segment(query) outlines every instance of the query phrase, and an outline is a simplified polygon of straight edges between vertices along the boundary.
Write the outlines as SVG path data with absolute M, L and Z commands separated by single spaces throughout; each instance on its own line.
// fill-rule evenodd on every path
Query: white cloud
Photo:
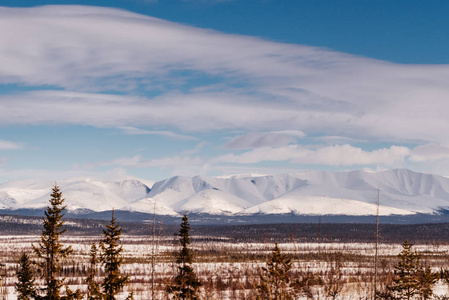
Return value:
M 207 143 L 208 142 L 203 141 L 199 143 L 192 149 L 183 150 L 179 155 L 182 156 L 187 156 L 195 154 L 199 152 Z
M 108 166 L 123 167 L 134 167 L 141 163 L 141 158 L 140 154 L 132 157 L 125 157 L 119 158 L 109 161 L 94 162 L 82 164 L 83 165 L 75 164 L 73 169 L 78 170 L 85 170 Z
M 86 170 L 89 169 L 95 169 L 101 167 L 111 167 L 109 166 L 118 167 L 145 168 L 152 168 L 154 167 L 163 169 L 168 168 L 172 168 L 182 166 L 196 166 L 203 163 L 202 159 L 198 157 L 191 157 L 187 155 L 181 156 L 165 157 L 149 160 L 143 160 L 140 154 L 132 157 L 123 157 L 108 161 L 93 162 L 80 165 L 76 166 L 76 169 Z
M 8 158 L 6 157 L 0 157 L 0 168 L 1 168 L 5 167 L 8 161 Z
M 122 168 L 115 168 L 110 170 L 98 172 L 90 170 L 82 169 L 57 170 L 33 169 L 28 168 L 24 169 L 13 169 L 1 168 L 0 164 L 0 180 L 17 180 L 33 178 L 49 182 L 49 189 L 55 181 L 59 181 L 76 178 L 91 178 L 115 181 L 116 180 L 125 180 L 123 179 L 134 178 L 127 174 L 126 170 Z
M 170 131 L 162 131 L 146 130 L 129 126 L 123 126 L 118 129 L 121 129 L 124 134 L 131 135 L 153 135 L 164 136 L 180 140 L 195 140 L 196 138 L 192 136 L 178 134 Z
M 311 165 L 316 164 L 320 165 L 341 166 L 370 165 L 376 165 L 374 164 L 393 166 L 399 163 L 403 163 L 410 153 L 410 149 L 399 146 L 392 146 L 389 148 L 384 148 L 371 151 L 364 151 L 363 149 L 347 145 L 341 145 L 318 147 L 313 149 L 306 146 L 295 145 L 273 148 L 262 148 L 249 151 L 239 155 L 231 154 L 221 156 L 214 160 L 218 163 L 225 163 L 252 164 L 267 161 L 290 161 L 291 163 Z
M 311 139 L 319 142 L 328 144 L 329 145 L 342 144 L 361 143 L 366 143 L 370 141 L 363 139 L 357 139 L 348 137 L 338 136 L 318 136 L 316 137 L 312 137 Z
M 19 144 L 14 142 L 2 140 L 0 140 L 0 150 L 13 150 L 22 149 L 22 145 Z
M 449 147 L 442 146 L 434 144 L 428 144 L 426 145 L 422 145 L 415 147 L 411 153 L 410 157 L 409 159 L 413 162 L 423 162 L 432 160 L 436 160 L 445 159 L 449 158 Z
M 248 149 L 252 148 L 273 147 L 284 146 L 296 142 L 297 138 L 301 138 L 306 135 L 301 131 L 293 130 L 285 130 L 287 131 L 263 132 L 254 132 L 243 135 L 238 136 L 229 141 L 224 147 L 230 149 Z
M 6 125 L 15 124 L 77 124 L 106 127 L 163 126 L 174 127 L 184 131 L 210 131 L 241 128 L 255 129 L 272 128 L 277 129 L 296 126 L 296 119 L 297 112 L 288 107 L 278 107 L 270 103 L 258 103 L 256 98 L 231 93 L 213 94 L 206 93 L 190 94 L 173 93 L 151 99 L 142 97 L 123 96 L 100 94 L 58 91 L 37 91 L 0 97 L 0 109 L 3 113 L 0 117 L 0 124 Z
M 148 167 L 169 168 L 179 168 L 180 166 L 184 167 L 193 166 L 197 166 L 202 164 L 205 162 L 200 157 L 182 156 L 176 156 L 172 157 L 167 157 L 156 159 L 145 161 L 140 164 L 139 167 L 150 168 Z

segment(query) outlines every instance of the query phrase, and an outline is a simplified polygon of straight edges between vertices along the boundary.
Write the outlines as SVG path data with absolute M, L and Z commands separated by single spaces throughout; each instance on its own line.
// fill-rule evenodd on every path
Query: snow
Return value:
M 96 179 L 76 178 L 58 182 L 69 210 L 85 209 L 95 211 L 104 211 L 112 208 L 151 213 L 156 209 L 157 214 L 176 215 L 187 212 L 205 213 L 219 215 L 243 215 L 259 213 L 266 214 L 343 215 L 372 215 L 376 214 L 377 188 L 380 192 L 380 215 L 406 215 L 418 213 L 434 213 L 443 208 L 449 208 L 449 178 L 430 174 L 425 174 L 402 169 L 377 172 L 360 171 L 342 172 L 308 171 L 291 174 L 273 175 L 210 177 L 197 176 L 193 177 L 178 176 L 157 182 L 150 186 L 144 183 L 153 183 L 136 178 L 111 181 Z M 36 180 L 22 180 L 0 184 L 0 209 L 43 208 L 47 205 L 53 183 Z
M 130 202 L 145 197 L 149 188 L 139 181 L 131 181 L 127 180 L 116 182 L 105 182 L 98 180 L 75 178 L 77 179 L 65 180 L 57 183 L 60 187 L 67 204 L 68 211 L 75 211 L 78 209 L 86 209 L 96 211 L 102 211 L 114 208 L 118 209 L 126 205 Z M 16 181 L 5 183 L 0 185 L 0 202 L 4 204 L 4 209 L 37 208 L 43 208 L 47 206 L 50 195 L 54 182 L 33 181 L 27 180 L 25 181 Z M 7 202 L 2 200 L 8 199 Z
M 230 215 L 238 213 L 242 211 L 246 207 L 248 207 L 248 202 L 231 194 L 221 191 L 212 189 L 208 189 L 199 192 L 192 196 L 186 199 L 174 207 L 176 211 L 186 211 L 198 213 L 203 213 L 219 215 Z
M 179 214 L 175 212 L 172 208 L 161 203 L 158 203 L 156 199 L 154 198 L 146 198 L 139 200 L 132 203 L 120 209 L 131 211 L 141 212 L 148 213 L 154 213 L 154 212 L 159 215 L 164 215 L 179 216 Z
M 304 215 L 317 215 L 323 212 L 328 215 L 348 215 L 352 216 L 363 215 L 376 215 L 377 206 L 373 204 L 367 203 L 361 201 L 327 197 L 321 196 L 305 196 L 300 198 L 293 198 L 285 197 L 266 202 L 260 205 L 252 207 L 244 211 L 243 214 L 252 214 L 256 213 L 269 214 L 285 214 L 292 213 Z M 406 210 L 405 210 L 382 206 L 379 206 L 379 215 L 390 215 L 394 214 L 401 215 L 408 215 L 414 213 Z

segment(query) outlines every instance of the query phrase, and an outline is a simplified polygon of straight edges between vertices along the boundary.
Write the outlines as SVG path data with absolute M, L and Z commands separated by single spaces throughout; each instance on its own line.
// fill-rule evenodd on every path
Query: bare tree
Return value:
M 336 299 L 341 292 L 343 288 L 345 282 L 344 280 L 342 271 L 343 267 L 343 253 L 337 253 L 331 256 L 329 262 L 329 266 L 326 272 L 325 276 L 323 276 L 324 291 L 326 296 L 332 299 Z

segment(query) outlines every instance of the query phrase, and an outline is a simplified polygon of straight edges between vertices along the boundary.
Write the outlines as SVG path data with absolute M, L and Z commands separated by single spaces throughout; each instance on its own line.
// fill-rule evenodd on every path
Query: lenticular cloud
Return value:
M 46 6 L 34 8 L 0 8 L 0 83 L 18 86 L 14 94 L 0 97 L 0 124 L 24 123 L 29 124 L 68 123 L 105 127 L 141 126 L 146 128 L 154 126 L 192 132 L 228 130 L 261 131 L 299 130 L 308 135 L 335 135 L 346 137 L 375 139 L 379 141 L 442 143 L 449 138 L 448 124 L 449 66 L 403 65 L 345 54 L 315 47 L 277 43 L 251 37 L 225 34 L 210 30 L 196 28 L 115 9 L 78 6 Z M 33 89 L 46 90 L 48 97 Z M 27 86 L 28 94 L 22 94 L 22 86 Z

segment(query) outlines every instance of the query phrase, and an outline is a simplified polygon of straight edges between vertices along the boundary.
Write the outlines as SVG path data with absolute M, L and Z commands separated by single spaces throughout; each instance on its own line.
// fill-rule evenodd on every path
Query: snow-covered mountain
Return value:
M 311 171 L 285 175 L 259 176 L 201 177 L 184 177 L 178 176 L 154 183 L 151 187 L 138 179 L 130 179 L 119 181 L 105 181 L 89 179 L 75 179 L 58 182 L 63 193 L 69 211 L 102 211 L 114 209 L 170 215 L 174 216 L 187 212 L 220 215 L 287 214 L 310 215 L 346 215 L 359 216 L 376 214 L 377 189 L 380 191 L 380 215 L 411 215 L 419 213 L 434 214 L 443 209 L 449 209 L 449 179 L 441 176 L 414 172 L 409 170 L 398 169 L 374 173 L 362 171 L 338 172 Z M 52 183 L 29 180 L 0 183 L 0 209 L 44 208 L 48 204 Z
M 69 211 L 85 210 L 98 211 L 102 211 L 121 208 L 136 200 L 144 198 L 151 189 L 139 180 L 131 179 L 115 182 L 110 182 L 88 179 L 78 179 L 74 179 L 61 181 L 57 183 L 61 188 L 65 202 Z M 0 209 L 33 209 L 46 207 L 50 198 L 51 189 L 55 183 L 35 180 L 23 180 L 0 184 Z

